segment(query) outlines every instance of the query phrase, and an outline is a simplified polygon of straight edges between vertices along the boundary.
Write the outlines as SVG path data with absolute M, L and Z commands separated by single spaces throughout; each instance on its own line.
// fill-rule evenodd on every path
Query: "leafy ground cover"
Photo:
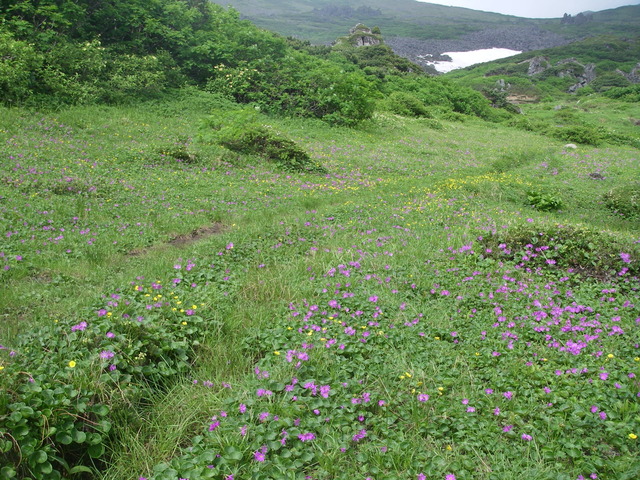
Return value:
M 528 479 L 637 478 L 640 428 L 640 302 L 639 295 L 640 227 L 631 196 L 610 193 L 630 191 L 639 174 L 637 150 L 624 143 L 566 148 L 563 141 L 462 115 L 412 119 L 381 114 L 354 129 L 332 128 L 318 120 L 261 118 L 262 128 L 283 133 L 325 171 L 289 171 L 256 156 L 233 152 L 209 141 L 212 107 L 225 108 L 214 95 L 196 94 L 175 101 L 130 107 L 74 107 L 53 114 L 2 109 L 0 156 L 0 289 L 0 450 L 7 460 L 0 469 L 0 478 L 297 479 L 511 479 L 514 471 Z M 625 103 L 617 114 L 611 102 L 600 107 L 611 118 L 634 114 Z

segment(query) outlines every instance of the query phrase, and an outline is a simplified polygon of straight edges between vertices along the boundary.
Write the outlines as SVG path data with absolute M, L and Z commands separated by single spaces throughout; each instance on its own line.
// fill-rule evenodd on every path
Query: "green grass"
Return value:
M 419 119 L 380 114 L 356 129 L 332 128 L 317 120 L 261 118 L 303 148 L 328 174 L 290 173 L 254 157 L 244 157 L 201 142 L 208 96 L 193 93 L 178 100 L 126 108 L 76 107 L 49 114 L 6 108 L 0 116 L 0 220 L 3 235 L 0 240 L 0 386 L 0 446 L 12 462 L 24 455 L 14 477 L 52 478 L 46 469 L 87 465 L 94 473 L 67 474 L 66 478 L 234 478 L 398 479 L 403 478 L 511 479 L 514 471 L 529 479 L 572 479 L 597 473 L 601 479 L 637 477 L 640 352 L 638 347 L 640 227 L 636 217 L 611 208 L 607 193 L 633 184 L 640 174 L 636 148 L 606 140 L 600 145 L 565 148 L 565 141 L 510 126 L 464 117 L 465 122 Z M 526 116 L 549 125 L 563 115 L 633 136 L 627 117 L 640 118 L 636 106 L 593 97 L 565 100 L 559 112 L 546 103 L 527 107 Z M 34 385 L 53 391 L 55 386 L 74 385 L 66 406 L 42 413 Z M 560 202 L 557 210 L 543 211 L 529 193 Z M 165 154 L 177 145 L 190 154 L 187 162 Z M 105 450 L 89 445 L 94 433 Z M 7 432 L 22 442 L 19 452 Z M 13 478 L 6 468 L 0 478 Z

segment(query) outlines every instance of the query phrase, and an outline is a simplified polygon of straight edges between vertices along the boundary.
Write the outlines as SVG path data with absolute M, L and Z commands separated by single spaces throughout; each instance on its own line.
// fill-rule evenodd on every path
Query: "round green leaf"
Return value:
M 95 445 L 91 445 L 87 450 L 89 455 L 93 458 L 98 458 L 104 454 L 105 448 L 103 444 L 97 444 Z
M 87 437 L 86 433 L 82 431 L 76 430 L 75 429 L 72 433 L 72 437 L 74 442 L 79 443 L 84 443 Z
M 37 464 L 43 463 L 47 461 L 48 459 L 48 455 L 45 451 L 41 450 L 36 450 L 30 457 L 30 461 Z

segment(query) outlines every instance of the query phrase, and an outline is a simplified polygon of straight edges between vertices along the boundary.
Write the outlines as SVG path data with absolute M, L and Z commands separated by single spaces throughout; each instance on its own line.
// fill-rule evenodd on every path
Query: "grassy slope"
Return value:
M 109 308 L 118 319 L 123 307 L 107 307 L 112 293 L 133 298 L 132 285 L 170 284 L 177 264 L 195 263 L 191 278 L 199 287 L 180 286 L 180 302 L 198 305 L 206 325 L 192 370 L 166 393 L 157 393 L 143 410 L 116 411 L 112 463 L 104 479 L 147 477 L 155 464 L 177 457 L 195 434 L 203 434 L 205 451 L 224 454 L 228 445 L 241 450 L 243 462 L 220 463 L 216 472 L 244 477 L 254 470 L 278 478 L 307 474 L 317 478 L 415 478 L 421 472 L 440 478 L 454 472 L 458 479 L 509 478 L 517 470 L 529 479 L 572 478 L 597 472 L 607 479 L 637 474 L 638 443 L 627 435 L 639 433 L 637 393 L 638 357 L 638 295 L 620 274 L 612 285 L 549 265 L 487 259 L 481 237 L 527 227 L 533 234 L 557 223 L 611 234 L 630 250 L 640 239 L 640 223 L 613 216 L 602 203 L 603 193 L 639 178 L 637 150 L 610 146 L 565 150 L 560 142 L 476 120 L 443 124 L 384 116 L 356 130 L 333 129 L 314 121 L 264 120 L 297 140 L 331 171 L 326 177 L 282 173 L 248 158 L 233 167 L 219 149 L 197 142 L 199 121 L 216 100 L 202 95 L 138 108 L 75 108 L 48 115 L 8 109 L 2 112 L 0 207 L 3 226 L 3 255 L 0 344 L 11 344 L 15 334 L 58 320 L 67 325 L 94 319 L 98 308 Z M 626 333 L 589 340 L 580 355 L 571 355 L 536 332 L 532 312 L 575 303 L 593 311 L 582 314 L 608 332 L 618 324 Z M 323 344 L 322 335 L 346 344 L 345 350 L 315 348 L 300 370 L 284 360 L 285 353 L 306 343 Z M 282 387 L 294 377 L 332 386 L 327 400 L 296 386 L 301 403 L 292 403 Z M 553 196 L 564 203 L 559 213 L 542 213 L 526 205 L 530 189 Z M 222 233 L 178 248 L 167 241 L 218 222 L 226 225 Z M 251 461 L 269 434 L 279 439 L 282 428 L 292 434 L 286 450 L 271 442 L 268 462 Z M 604 101 L 593 108 L 603 118 L 616 119 L 640 113 L 618 110 L 619 104 Z M 199 159 L 195 164 L 182 164 L 165 156 L 178 142 Z M 229 279 L 215 285 L 200 284 L 210 264 L 222 265 Z M 265 410 L 282 417 L 264 424 L 236 413 L 240 402 L 249 405 L 252 417 Z M 561 330 L 558 322 L 548 332 L 562 347 L 584 333 Z M 549 256 L 560 264 L 578 248 L 551 242 Z M 210 418 L 222 409 L 230 411 L 219 430 L 209 432 Z M 345 325 L 374 335 L 366 345 L 345 332 Z M 315 432 L 316 440 L 305 444 L 296 439 L 295 417 L 303 421 L 298 433 Z M 274 461 L 287 451 L 304 463 L 285 465 Z M 78 372 L 91 367 L 92 351 L 78 361 Z M 249 422 L 250 434 L 240 442 L 236 429 Z M 371 404 L 351 405 L 366 392 L 374 398 Z M 257 388 L 273 389 L 273 397 L 255 398 Z M 250 373 L 255 365 L 271 374 L 268 380 Z M 199 449 L 176 464 L 186 470 Z M 351 437 L 364 428 L 369 433 L 361 443 Z M 588 368 L 588 375 L 571 375 L 571 368 Z M 562 322 L 580 321 L 556 312 Z M 600 372 L 610 373 L 609 381 L 598 380 Z M 428 402 L 417 400 L 420 393 L 431 396 Z M 343 309 L 329 307 L 334 298 Z M 328 330 L 314 333 L 311 324 Z M 513 391 L 513 401 L 501 395 Z

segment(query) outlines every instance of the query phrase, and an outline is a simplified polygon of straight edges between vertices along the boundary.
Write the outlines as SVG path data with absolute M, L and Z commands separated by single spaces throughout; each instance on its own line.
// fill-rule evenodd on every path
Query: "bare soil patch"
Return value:
M 189 233 L 177 236 L 169 240 L 167 243 L 173 246 L 180 247 L 191 244 L 204 239 L 210 236 L 222 233 L 224 227 L 222 223 L 214 223 L 213 225 L 201 227 Z

